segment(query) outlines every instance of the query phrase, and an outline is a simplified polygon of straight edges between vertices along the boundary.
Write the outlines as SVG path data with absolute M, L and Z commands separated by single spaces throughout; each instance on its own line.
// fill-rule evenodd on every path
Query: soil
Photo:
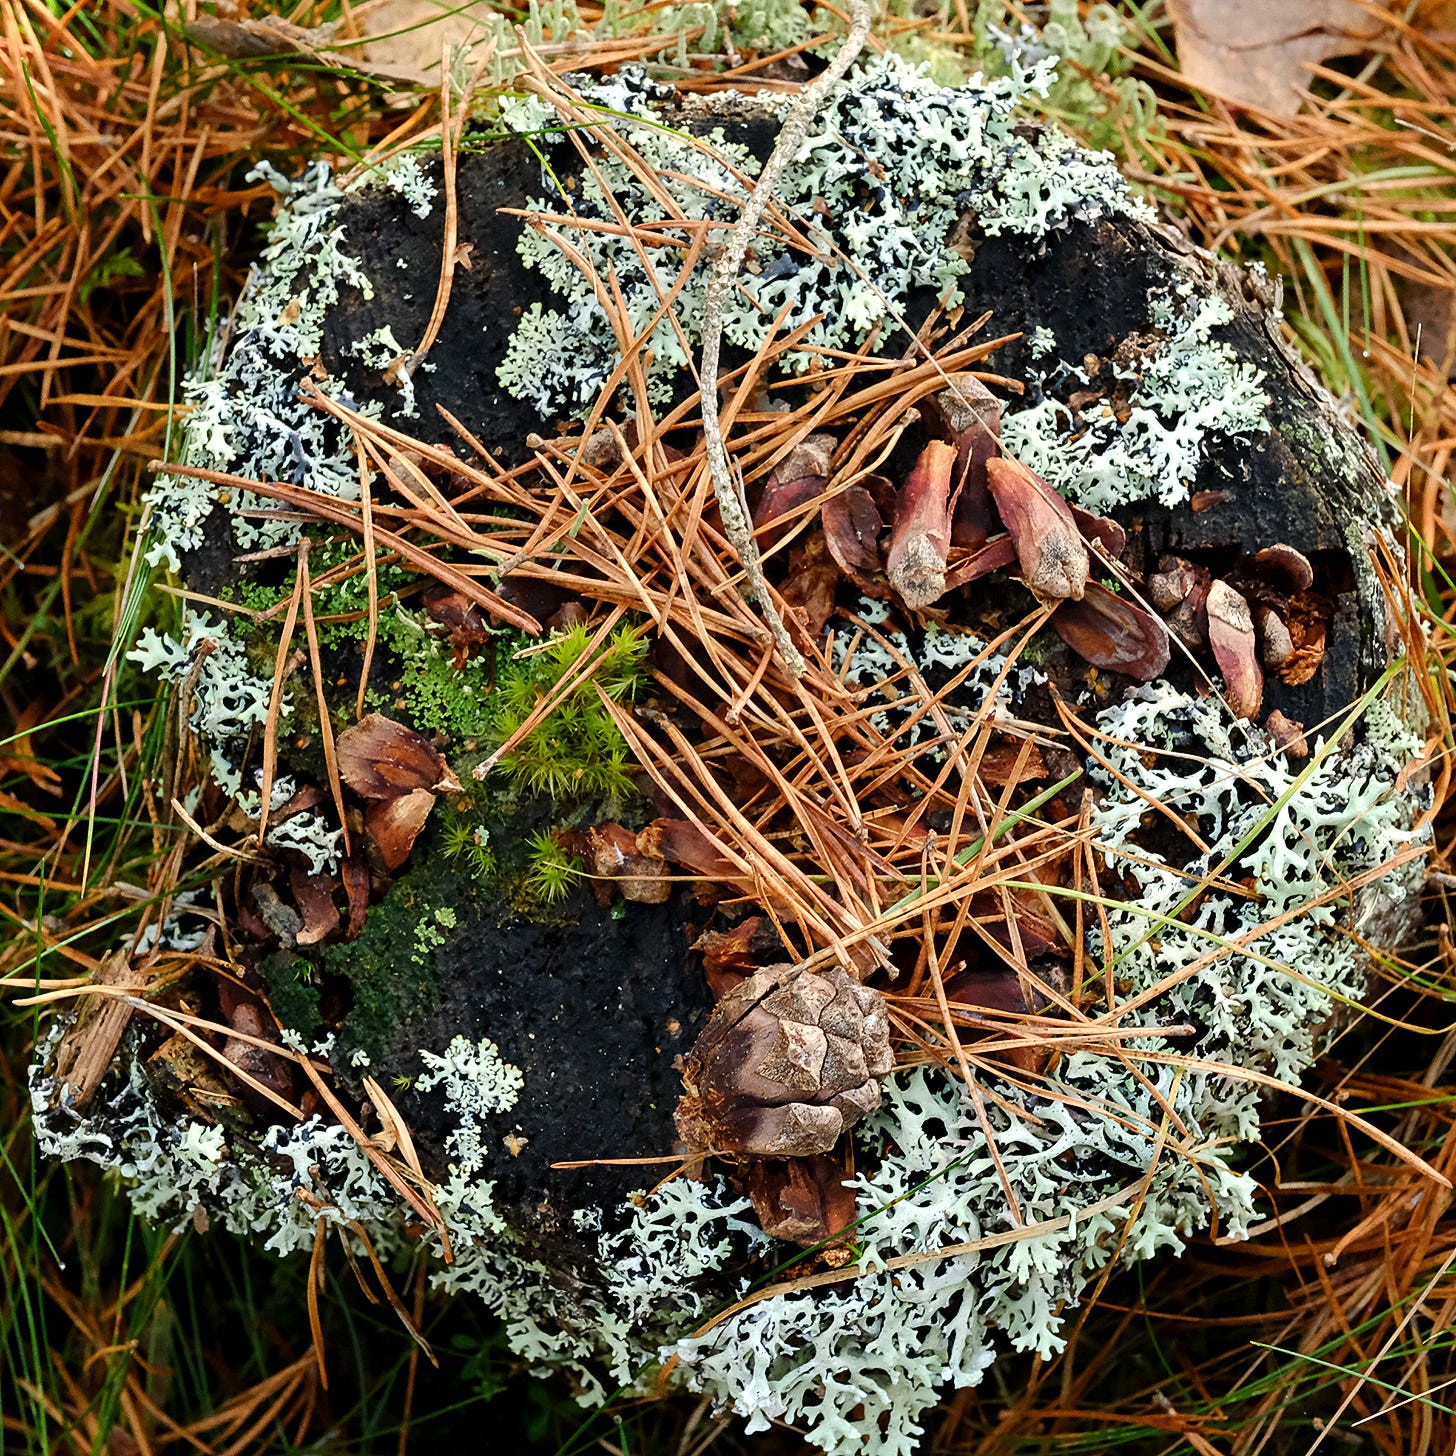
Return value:
M 702 971 L 687 948 L 685 907 L 678 898 L 657 906 L 625 903 L 603 910 L 584 892 L 553 922 L 495 915 L 478 907 L 435 953 L 440 992 L 437 1008 L 403 1023 L 381 1080 L 387 1086 L 392 1069 L 418 1072 L 420 1047 L 443 1049 L 456 1036 L 495 1041 L 504 1060 L 524 1073 L 525 1091 L 514 1110 L 495 1119 L 481 1176 L 492 1180 L 501 1215 L 544 1248 L 568 1254 L 596 1245 L 570 1218 L 573 1210 L 599 1208 L 610 1222 L 630 1193 L 655 1184 L 674 1164 L 553 1169 L 554 1162 L 672 1156 L 675 1139 L 671 1118 L 681 1087 L 675 1059 L 690 1048 L 712 1002 Z M 444 1141 L 453 1126 L 443 1117 L 438 1097 L 405 1091 L 397 1100 L 430 1172 L 444 1176 Z

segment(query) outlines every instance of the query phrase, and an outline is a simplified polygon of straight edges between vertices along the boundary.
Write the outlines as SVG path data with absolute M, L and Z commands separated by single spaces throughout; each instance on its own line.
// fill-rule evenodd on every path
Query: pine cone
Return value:
M 783 965 L 764 968 L 729 992 L 718 1004 L 683 1067 L 686 1092 L 674 1114 L 678 1131 L 693 1150 L 766 1157 L 799 1157 L 829 1152 L 846 1129 L 880 1103 L 880 1080 L 893 1069 L 888 1018 L 880 993 L 855 982 L 839 967 L 822 974 Z

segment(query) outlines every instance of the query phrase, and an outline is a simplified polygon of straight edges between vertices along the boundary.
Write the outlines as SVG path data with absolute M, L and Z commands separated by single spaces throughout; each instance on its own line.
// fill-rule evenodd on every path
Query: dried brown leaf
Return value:
M 1086 542 L 1100 544 L 1110 559 L 1115 560 L 1121 557 L 1126 545 L 1127 538 L 1125 529 L 1113 519 L 1091 514 L 1069 503 L 1069 509 L 1078 528 Z
M 644 834 L 651 832 L 653 837 L 644 841 L 652 851 L 702 877 L 712 881 L 731 879 L 738 873 L 733 863 L 704 828 L 688 819 L 660 818 L 650 824 Z
M 246 1038 L 266 1039 L 267 1024 L 259 1005 L 249 998 L 236 1004 L 227 1015 L 228 1022 L 239 1035 L 226 1038 L 221 1048 L 222 1057 L 247 1077 L 285 1101 L 291 1098 L 293 1091 L 293 1078 L 290 1061 Z M 260 1100 L 258 1089 L 243 1081 L 240 1093 L 245 1100 L 256 1105 Z
M 1001 534 L 987 542 L 978 549 L 965 556 L 956 555 L 949 561 L 945 589 L 949 591 L 997 571 L 1011 567 L 1018 561 L 1015 544 L 1009 535 Z
M 431 619 L 448 628 L 451 642 L 456 645 L 475 645 L 488 641 L 492 636 L 489 622 L 482 608 L 461 593 L 443 585 L 437 585 L 425 592 L 423 599 L 425 609 Z
M 368 867 L 357 853 L 345 859 L 341 868 L 341 874 L 349 913 L 344 937 L 348 940 L 355 940 L 363 930 L 369 897 L 370 881 Z
M 783 952 L 782 942 L 771 921 L 763 916 L 749 916 L 728 931 L 707 931 L 691 947 L 702 956 L 704 974 L 715 997 L 720 998 L 741 981 Z
M 1197 491 L 1190 497 L 1190 508 L 1195 514 L 1199 514 L 1216 506 L 1233 499 L 1233 492 L 1226 490 Z
M 336 930 L 340 922 L 340 915 L 333 899 L 334 881 L 328 876 L 310 873 L 302 868 L 294 868 L 290 873 L 290 886 L 303 923 L 296 936 L 298 945 L 312 945 L 320 943 Z
M 932 412 L 957 450 L 952 475 L 952 546 L 973 548 L 982 545 L 996 525 L 986 482 L 986 461 L 1000 453 L 1001 402 L 972 374 L 958 373 L 950 376 L 954 387 L 943 390 L 929 400 Z
M 839 566 L 855 585 L 875 595 L 882 595 L 887 587 L 884 564 L 879 542 L 885 524 L 871 494 L 864 486 L 854 485 L 828 499 L 822 508 L 821 517 L 827 548 Z
M 594 875 L 614 881 L 625 900 L 651 904 L 665 903 L 672 894 L 665 859 L 660 853 L 644 853 L 638 834 L 617 823 L 606 823 L 589 828 L 586 835 L 587 857 Z M 649 837 L 648 844 L 654 843 L 655 837 Z
M 1026 1014 L 1032 1009 L 1027 1002 L 1022 980 L 1011 967 L 999 967 L 994 969 L 961 971 L 947 978 L 944 987 L 947 999 L 952 1007 L 1020 1015 Z
M 801 514 L 803 506 L 824 492 L 826 481 L 822 475 L 809 475 L 783 480 L 771 477 L 753 513 L 755 532 L 763 549 L 768 549 L 785 533 L 787 526 L 774 531 L 765 530 L 770 524 L 781 517 Z
M 835 608 L 835 594 L 841 575 L 839 566 L 830 553 L 822 530 L 817 529 L 790 552 L 788 576 L 780 590 L 783 601 L 802 621 L 811 639 L 819 637 Z
M 367 45 L 363 48 L 362 63 L 368 73 L 404 85 L 438 87 L 442 53 L 483 41 L 488 33 L 489 12 L 480 6 L 442 3 L 438 0 L 376 0 L 375 4 L 362 8 Z M 357 49 L 342 53 L 351 58 L 360 57 Z
M 1044 906 L 1031 891 L 1015 890 L 1002 895 L 1000 891 L 979 891 L 971 899 L 971 912 L 992 941 L 1009 955 L 1017 954 L 1018 941 L 1021 955 L 1029 962 L 1051 954 L 1061 954 L 1065 948 L 1063 938 Z M 1007 921 L 1007 900 L 1016 922 L 1016 933 L 1014 937 Z
M 1276 743 L 1290 758 L 1304 758 L 1308 756 L 1309 748 L 1303 729 L 1303 724 L 1288 718 L 1281 710 L 1275 709 L 1269 713 L 1263 726 Z
M 763 1231 L 770 1236 L 807 1247 L 829 1241 L 849 1228 L 856 1216 L 855 1194 L 842 1164 L 830 1156 L 783 1159 L 756 1159 L 746 1165 L 739 1180 L 750 1198 Z
M 1048 771 L 1040 749 L 1034 745 L 1024 756 L 1022 740 L 998 738 L 984 753 L 980 760 L 979 775 L 984 782 L 1001 786 L 1011 783 L 1013 774 L 1017 783 L 1032 782 L 1046 777 Z
M 1362 53 L 1393 25 L 1391 20 L 1356 0 L 1243 0 L 1168 0 L 1168 11 L 1174 27 L 1183 82 L 1195 90 L 1211 92 L 1230 102 L 1290 117 L 1298 111 L 1310 85 L 1310 67 L 1335 56 Z

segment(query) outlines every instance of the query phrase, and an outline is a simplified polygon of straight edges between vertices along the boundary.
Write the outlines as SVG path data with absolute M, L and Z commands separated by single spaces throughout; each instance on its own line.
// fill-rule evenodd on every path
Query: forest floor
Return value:
M 374 48 L 359 52 L 360 19 L 346 0 L 301 0 L 279 25 L 134 0 L 0 0 L 0 866 L 0 1422 L 5 1452 L 381 1452 L 478 1438 L 485 1420 L 498 1450 L 664 1452 L 803 1449 L 793 1432 L 749 1439 L 688 1396 L 582 1410 L 566 1384 L 525 1376 L 487 1315 L 463 1301 L 432 1300 L 421 1277 L 400 1292 L 432 1360 L 345 1264 L 327 1266 L 309 1325 L 311 1267 L 199 1229 L 168 1235 L 134 1216 L 122 1189 L 86 1165 L 51 1166 L 34 1154 L 25 1071 L 40 1012 L 20 1004 L 45 978 L 88 973 L 177 872 L 181 846 L 162 831 L 147 785 L 167 716 L 121 655 L 156 608 L 134 548 L 149 462 L 174 450 L 187 372 L 215 338 L 259 249 L 275 193 L 248 174 L 264 160 L 291 177 L 313 157 L 347 161 L 440 125 L 439 33 L 374 8 Z M 1064 57 L 1048 111 L 1079 137 L 1114 152 L 1134 185 L 1201 245 L 1280 279 L 1293 339 L 1370 440 L 1400 494 L 1409 524 L 1410 580 L 1442 657 L 1456 610 L 1456 514 L 1449 487 L 1456 423 L 1456 16 L 1449 5 L 1411 6 L 1341 48 L 1269 41 L 1252 96 L 1249 64 L 1192 28 L 1206 7 L 1189 0 L 1109 7 L 895 4 L 876 36 L 936 65 L 971 71 L 1004 27 L 1043 24 L 1042 43 Z M 1254 1166 L 1268 1215 L 1245 1244 L 1196 1241 L 1182 1257 L 1108 1279 L 1056 1360 L 1002 1359 L 981 1388 L 951 1397 L 929 1425 L 926 1450 L 957 1453 L 1105 1451 L 1227 1453 L 1368 1449 L 1399 1456 L 1451 1451 L 1456 1435 L 1456 1212 L 1444 1191 L 1410 1211 L 1420 1175 L 1394 1155 L 1352 1138 L 1338 1114 L 1292 1100 L 1270 1106 Z M 1456 949 L 1450 929 L 1452 818 L 1441 814 L 1431 863 L 1425 932 L 1383 970 L 1397 993 L 1342 1033 L 1309 1082 L 1328 1103 L 1351 1106 L 1447 1174 L 1456 1176 Z M 714 6 L 647 7 L 637 16 L 567 3 L 496 18 L 487 29 L 500 90 L 529 51 L 557 71 L 641 56 L 682 77 L 731 64 L 788 63 L 738 48 Z M 1340 0 L 1303 0 L 1308 23 L 1352 24 Z M 1293 77 L 1310 87 L 1297 107 L 1279 87 Z

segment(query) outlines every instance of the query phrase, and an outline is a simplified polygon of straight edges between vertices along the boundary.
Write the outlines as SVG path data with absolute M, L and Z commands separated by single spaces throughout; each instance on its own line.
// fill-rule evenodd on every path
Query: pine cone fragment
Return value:
M 763 1157 L 805 1157 L 829 1152 L 845 1130 L 880 1103 L 879 1081 L 893 1069 L 887 1010 L 879 993 L 854 981 L 840 967 L 821 974 L 783 965 L 764 968 L 731 990 L 717 1005 L 683 1067 L 686 1091 L 675 1113 L 676 1128 L 692 1150 Z

